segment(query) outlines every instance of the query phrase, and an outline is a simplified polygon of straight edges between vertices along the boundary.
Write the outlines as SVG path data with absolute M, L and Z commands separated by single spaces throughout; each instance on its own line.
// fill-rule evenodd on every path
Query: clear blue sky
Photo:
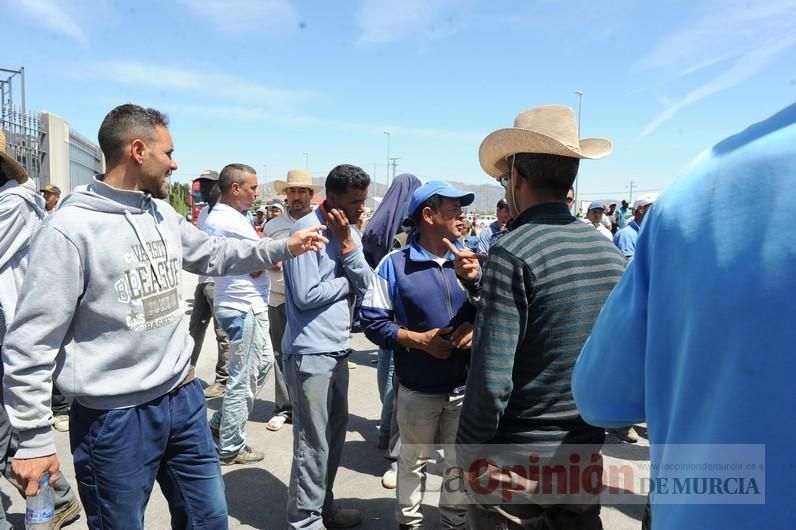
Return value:
M 307 152 L 311 172 L 322 177 L 338 162 L 361 165 L 383 182 L 387 138 L 382 131 L 391 130 L 391 155 L 400 157 L 398 172 L 412 172 L 424 179 L 438 178 L 475 183 L 491 182 L 477 164 L 479 142 L 494 129 L 511 125 L 518 112 L 540 104 L 557 103 L 578 107 L 577 89 L 582 91 L 582 136 L 605 136 L 615 141 L 615 152 L 606 159 L 581 164 L 581 196 L 624 196 L 630 179 L 642 190 L 663 189 L 693 157 L 724 137 L 770 115 L 796 99 L 796 3 L 792 0 L 748 1 L 744 0 L 638 2 L 634 0 L 593 1 L 357 0 L 344 1 L 234 0 L 190 0 L 125 2 L 118 0 L 0 0 L 4 20 L 0 67 L 26 69 L 28 108 L 60 114 L 82 135 L 93 138 L 104 115 L 115 105 L 129 101 L 168 112 L 176 146 L 177 180 L 185 181 L 207 168 L 219 168 L 232 161 L 246 162 L 271 178 L 283 178 L 288 168 L 304 166 Z

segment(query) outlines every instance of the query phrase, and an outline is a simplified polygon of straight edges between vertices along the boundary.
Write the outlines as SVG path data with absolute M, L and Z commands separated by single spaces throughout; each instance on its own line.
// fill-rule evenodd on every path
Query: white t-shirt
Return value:
M 209 206 L 204 206 L 198 215 L 197 220 L 197 228 L 203 232 L 207 232 L 205 225 L 207 217 L 209 213 Z M 198 283 L 201 284 L 209 283 L 213 283 L 214 278 L 209 276 L 199 275 L 198 278 Z
M 601 222 L 600 224 L 596 225 L 592 225 L 595 227 L 596 231 L 605 236 L 610 240 L 613 241 L 613 236 L 610 230 L 605 227 Z
M 251 306 L 258 310 L 264 308 L 268 303 L 270 282 L 268 274 L 262 274 L 256 278 L 252 278 L 249 274 L 218 277 L 215 280 L 214 306 L 226 307 L 246 312 Z M 232 238 L 259 241 L 260 238 L 246 216 L 225 204 L 217 203 L 207 217 L 204 227 L 208 234 Z
M 291 228 L 297 220 L 292 218 L 287 212 L 285 214 L 272 219 L 264 225 L 263 232 L 263 236 L 276 240 L 285 239 L 289 237 Z M 271 284 L 269 303 L 273 308 L 285 303 L 284 279 L 282 271 L 267 270 L 270 278 Z

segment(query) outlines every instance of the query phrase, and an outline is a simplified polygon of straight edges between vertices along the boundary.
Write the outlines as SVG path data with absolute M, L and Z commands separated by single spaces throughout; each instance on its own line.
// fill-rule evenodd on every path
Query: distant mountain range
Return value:
M 493 214 L 498 200 L 504 197 L 504 191 L 501 186 L 493 185 L 487 183 L 476 185 L 453 181 L 447 181 L 454 187 L 463 191 L 471 192 L 475 193 L 475 200 L 473 204 L 466 209 L 470 210 L 474 210 L 478 212 Z M 374 210 L 378 204 L 372 197 L 382 198 L 388 188 L 384 183 L 371 184 L 369 191 L 369 198 L 365 206 Z M 264 203 L 276 197 L 272 180 L 259 186 L 260 197 Z M 316 185 L 324 186 L 325 178 L 314 177 L 313 181 Z M 322 197 L 326 194 L 322 190 L 318 195 Z

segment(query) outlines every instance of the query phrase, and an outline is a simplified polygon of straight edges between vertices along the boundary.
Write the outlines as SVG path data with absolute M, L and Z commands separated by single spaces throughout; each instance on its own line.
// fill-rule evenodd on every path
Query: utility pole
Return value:
M 397 161 L 401 159 L 401 157 L 394 157 L 389 159 L 391 161 L 392 169 L 392 178 L 394 181 L 397 165 Z M 388 169 L 389 171 L 389 166 Z
M 385 183 L 388 189 L 389 187 L 389 177 L 390 155 L 390 138 L 391 132 L 387 131 L 382 132 L 387 136 L 387 147 L 386 170 Z
M 578 139 L 582 138 L 581 122 L 582 110 L 582 100 L 583 92 L 580 90 L 576 90 L 575 93 L 578 97 L 578 111 L 577 115 L 578 119 Z M 576 175 L 575 186 L 575 199 L 576 209 L 579 204 L 579 185 L 580 177 Z
M 626 185 L 626 188 L 629 188 L 629 202 L 632 203 L 633 191 L 634 188 L 636 183 L 635 183 L 632 179 L 627 187 Z

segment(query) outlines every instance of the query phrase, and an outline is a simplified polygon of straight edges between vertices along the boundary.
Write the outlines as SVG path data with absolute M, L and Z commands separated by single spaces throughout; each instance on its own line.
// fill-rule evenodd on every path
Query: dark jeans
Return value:
M 602 530 L 603 526 L 600 517 L 600 504 L 587 505 L 573 504 L 556 505 L 545 507 L 533 504 L 482 505 L 476 504 L 470 504 L 468 516 L 469 521 L 468 528 L 490 530 L 496 529 L 503 530 Z
M 275 364 L 274 368 L 275 386 L 275 402 L 274 415 L 284 415 L 288 420 L 292 420 L 292 408 L 289 391 L 285 380 L 283 356 L 281 345 L 287 322 L 286 309 L 285 303 L 278 306 L 268 306 L 269 328 L 271 343 L 274 352 Z
M 138 406 L 125 409 L 97 410 L 87 408 L 74 401 L 70 417 L 70 438 L 79 492 L 91 529 L 145 529 L 144 512 L 156 479 L 169 505 L 172 529 L 228 529 L 227 507 L 218 456 L 207 421 L 207 411 L 202 388 L 197 379 L 163 396 Z
M 218 353 L 215 382 L 225 384 L 228 376 L 227 368 L 229 345 L 227 336 L 215 317 L 213 305 L 214 289 L 214 282 L 197 284 L 194 294 L 194 302 L 189 323 L 189 334 L 194 341 L 194 348 L 192 352 L 191 365 L 195 367 L 201 352 L 207 328 L 212 318 L 218 347 Z
M 70 407 L 69 402 L 61 392 L 55 384 L 53 384 L 52 398 L 51 403 L 51 409 L 54 416 L 64 415 L 68 415 Z

